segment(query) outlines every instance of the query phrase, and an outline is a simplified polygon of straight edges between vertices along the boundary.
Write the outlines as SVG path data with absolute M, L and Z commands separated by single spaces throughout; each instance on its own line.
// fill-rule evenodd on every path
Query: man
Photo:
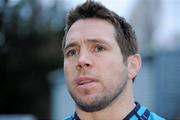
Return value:
M 69 92 L 74 100 L 76 104 L 75 109 L 75 113 L 70 117 L 64 120 L 123 120 L 121 119 L 130 120 L 165 120 L 150 111 L 136 102 L 134 102 L 133 91 L 133 82 L 141 66 L 141 59 L 138 53 L 138 49 L 135 34 L 130 25 L 124 19 L 120 17 L 115 13 L 109 10 L 99 3 L 92 1 L 87 1 L 81 5 L 70 11 L 67 17 L 66 21 L 65 30 L 65 34 L 62 45 L 64 53 L 64 71 L 67 84 Z

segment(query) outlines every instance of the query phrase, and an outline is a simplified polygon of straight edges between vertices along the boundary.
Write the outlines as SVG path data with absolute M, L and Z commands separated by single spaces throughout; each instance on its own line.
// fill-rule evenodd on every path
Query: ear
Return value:
M 141 58 L 139 54 L 134 54 L 136 55 L 132 55 L 128 57 L 128 79 L 131 80 L 134 78 L 135 78 L 139 71 L 141 67 Z

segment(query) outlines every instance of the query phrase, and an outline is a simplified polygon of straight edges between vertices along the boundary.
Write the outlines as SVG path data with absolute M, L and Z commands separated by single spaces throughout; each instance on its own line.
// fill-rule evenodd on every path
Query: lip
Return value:
M 84 76 L 80 76 L 80 77 L 76 79 L 76 82 L 78 86 L 86 85 L 92 83 L 97 82 L 97 79 L 93 78 L 94 77 Z

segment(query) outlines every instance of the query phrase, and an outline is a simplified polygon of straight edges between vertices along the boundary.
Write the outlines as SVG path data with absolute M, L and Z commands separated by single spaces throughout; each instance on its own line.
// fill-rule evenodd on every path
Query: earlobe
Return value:
M 134 77 L 135 78 L 139 71 L 141 67 L 141 58 L 139 54 L 134 54 L 136 55 L 132 55 L 128 57 L 128 77 L 131 81 Z

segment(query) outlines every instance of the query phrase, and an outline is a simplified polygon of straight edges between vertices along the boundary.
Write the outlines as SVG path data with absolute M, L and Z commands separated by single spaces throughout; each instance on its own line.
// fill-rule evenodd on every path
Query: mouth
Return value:
M 97 79 L 90 77 L 84 76 L 80 76 L 76 81 L 77 85 L 80 86 L 86 85 L 97 82 Z

